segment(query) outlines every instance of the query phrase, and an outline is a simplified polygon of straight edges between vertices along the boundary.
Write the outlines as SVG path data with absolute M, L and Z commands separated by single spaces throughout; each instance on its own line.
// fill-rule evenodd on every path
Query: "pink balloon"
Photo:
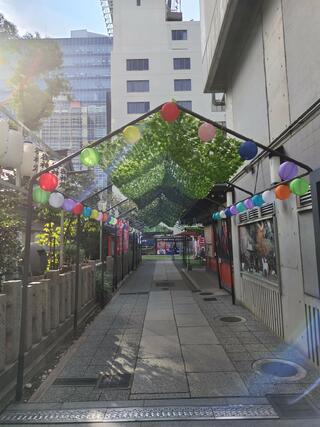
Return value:
M 203 123 L 199 128 L 198 131 L 198 135 L 201 141 L 206 142 L 211 141 L 215 136 L 216 132 L 216 128 L 211 124 L 207 123 Z

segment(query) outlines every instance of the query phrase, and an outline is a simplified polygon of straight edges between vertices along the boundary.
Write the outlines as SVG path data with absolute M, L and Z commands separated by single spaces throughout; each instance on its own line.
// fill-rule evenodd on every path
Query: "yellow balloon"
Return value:
M 139 141 L 141 137 L 141 133 L 138 127 L 134 126 L 129 126 L 125 128 L 123 132 L 123 135 L 126 141 L 131 144 L 134 144 Z
M 98 210 L 94 209 L 93 209 L 91 213 L 91 218 L 94 219 L 98 218 L 99 214 Z

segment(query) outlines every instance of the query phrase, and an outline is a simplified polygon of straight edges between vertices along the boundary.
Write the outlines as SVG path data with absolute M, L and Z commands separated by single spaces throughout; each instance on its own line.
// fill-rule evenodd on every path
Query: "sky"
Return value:
M 69 37 L 71 29 L 84 29 L 99 33 L 105 33 L 105 25 L 99 0 L 0 0 L 0 13 L 3 13 L 6 18 L 16 24 L 21 35 L 27 32 L 34 32 L 38 31 L 42 37 Z M 197 0 L 182 0 L 182 8 L 184 16 L 184 20 L 199 20 L 199 5 Z

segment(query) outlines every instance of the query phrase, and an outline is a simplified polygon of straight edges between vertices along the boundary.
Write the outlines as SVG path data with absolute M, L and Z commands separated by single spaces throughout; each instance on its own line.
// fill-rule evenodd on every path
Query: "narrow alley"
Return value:
M 198 421 L 192 424 L 192 420 L 240 418 L 265 418 L 270 420 L 259 421 L 257 425 L 301 425 L 301 420 L 282 420 L 282 407 L 276 408 L 277 394 L 292 395 L 297 399 L 317 380 L 318 374 L 298 351 L 286 345 L 274 335 L 247 310 L 238 305 L 233 306 L 229 294 L 217 287 L 202 291 L 193 287 L 194 279 L 187 280 L 188 272 L 181 272 L 171 260 L 144 261 L 141 267 L 131 275 L 112 300 L 86 329 L 83 334 L 63 357 L 58 365 L 26 404 L 11 405 L 0 419 L 0 423 L 19 424 L 48 422 L 69 423 L 74 419 L 81 423 L 102 421 L 106 422 L 143 421 L 158 419 L 168 426 L 167 419 L 177 420 L 186 419 L 182 425 L 200 425 Z M 273 372 L 259 370 L 259 359 L 274 359 L 290 361 L 291 365 L 284 365 Z M 316 419 L 303 421 L 306 426 L 318 425 Z M 239 420 L 239 425 L 251 425 L 247 419 L 244 424 Z M 316 406 L 317 395 L 311 393 Z M 203 277 L 195 272 L 193 277 Z

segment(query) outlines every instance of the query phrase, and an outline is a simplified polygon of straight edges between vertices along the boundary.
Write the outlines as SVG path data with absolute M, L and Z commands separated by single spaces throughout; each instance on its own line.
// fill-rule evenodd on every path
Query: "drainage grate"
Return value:
M 307 373 L 305 369 L 301 366 L 291 361 L 280 359 L 270 359 L 261 359 L 254 362 L 252 366 L 254 370 L 263 375 L 268 375 L 283 379 L 289 381 L 295 381 L 303 379 Z
M 174 287 L 175 283 L 174 285 L 174 282 L 170 281 L 162 281 L 160 282 L 156 282 L 156 286 L 159 287 Z
M 68 386 L 85 386 L 94 385 L 94 386 L 97 384 L 98 378 L 84 378 L 68 377 L 70 378 L 60 377 L 62 378 L 58 378 L 54 381 L 53 385 Z
M 130 387 L 131 379 L 132 375 L 128 373 L 121 373 L 123 374 L 105 375 L 101 376 L 98 383 L 98 388 L 128 388 Z
M 246 322 L 246 319 L 242 318 L 244 317 L 236 316 L 224 316 L 226 317 L 221 317 L 219 320 L 223 322 L 230 323 L 235 323 Z
M 311 418 L 320 417 L 320 412 L 312 404 L 309 399 L 300 395 L 265 395 L 270 402 L 276 411 L 278 415 L 282 418 L 300 419 L 304 418 Z
M 185 420 L 236 419 L 277 419 L 279 417 L 270 404 L 261 405 L 239 404 L 237 405 L 207 406 L 184 406 L 162 407 L 141 407 L 93 409 L 47 410 L 21 411 L 12 412 L 8 411 L 0 416 L 0 424 L 4 425 L 17 424 L 43 424 L 47 423 L 66 424 L 79 422 L 86 423 L 100 422 L 109 423 L 139 421 Z
M 206 297 L 208 298 L 203 298 L 203 301 L 217 301 L 217 298 L 213 297 Z

